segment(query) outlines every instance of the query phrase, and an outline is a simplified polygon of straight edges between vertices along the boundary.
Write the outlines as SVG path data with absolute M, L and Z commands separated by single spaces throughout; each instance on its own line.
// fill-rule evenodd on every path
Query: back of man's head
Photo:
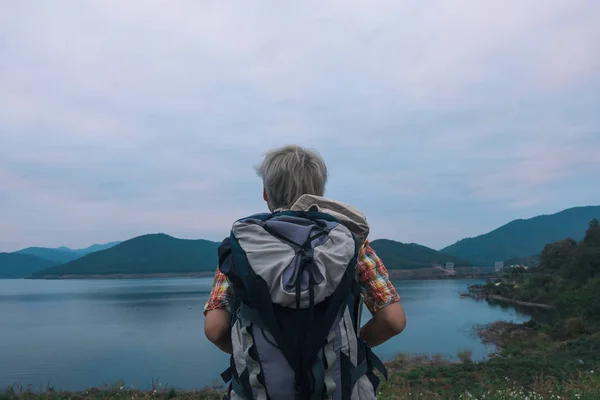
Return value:
M 323 159 L 317 151 L 307 149 L 294 145 L 289 145 L 268 151 L 263 161 L 256 169 L 258 175 L 262 178 L 264 187 L 268 198 L 267 203 L 271 211 L 282 208 L 289 209 L 303 194 L 310 194 L 320 196 L 324 195 L 327 178 L 327 168 Z

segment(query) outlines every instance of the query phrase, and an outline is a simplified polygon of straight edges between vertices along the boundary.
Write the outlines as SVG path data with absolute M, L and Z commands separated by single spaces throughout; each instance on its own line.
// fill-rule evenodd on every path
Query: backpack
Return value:
M 230 367 L 221 375 L 225 383 L 230 382 L 228 393 L 230 399 L 261 400 L 376 400 L 379 381 L 373 370 L 378 369 L 387 380 L 387 371 L 382 362 L 359 337 L 361 303 L 362 297 L 356 275 L 357 257 L 360 244 L 349 228 L 329 213 L 310 211 L 283 211 L 255 215 L 238 220 L 233 224 L 230 234 L 219 246 L 219 270 L 226 275 L 234 293 L 231 317 L 233 353 L 230 360 Z

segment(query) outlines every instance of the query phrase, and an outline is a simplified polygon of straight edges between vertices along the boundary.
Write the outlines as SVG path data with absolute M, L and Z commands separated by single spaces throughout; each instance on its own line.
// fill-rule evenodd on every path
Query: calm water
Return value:
M 204 337 L 202 307 L 210 292 L 212 278 L 194 279 L 88 280 L 75 281 L 0 280 L 0 388 L 14 384 L 33 385 L 34 389 L 49 382 L 56 388 L 75 390 L 122 381 L 140 388 L 147 388 L 153 379 L 180 388 L 198 388 L 213 383 L 228 363 L 227 356 L 216 349 Z M 374 350 L 383 358 L 390 357 L 399 352 L 424 353 L 440 353 L 453 358 L 461 350 L 472 349 L 474 358 L 482 359 L 494 349 L 484 346 L 472 334 L 473 325 L 500 320 L 526 321 L 527 317 L 513 310 L 490 306 L 485 303 L 460 298 L 459 294 L 476 281 L 449 281 L 395 281 L 406 311 L 408 324 L 403 334 Z M 365 312 L 362 323 L 370 316 Z

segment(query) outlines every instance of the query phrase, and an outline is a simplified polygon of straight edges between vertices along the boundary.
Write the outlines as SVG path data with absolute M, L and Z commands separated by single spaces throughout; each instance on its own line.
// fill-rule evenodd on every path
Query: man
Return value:
M 370 246 L 367 238 L 368 232 L 368 225 L 363 215 L 348 205 L 337 201 L 323 198 L 327 179 L 327 167 L 318 153 L 296 146 L 286 146 L 268 152 L 257 171 L 263 182 L 263 198 L 266 202 L 271 213 L 293 210 L 304 212 L 316 210 L 325 213 L 316 215 L 333 215 L 328 227 L 323 231 L 322 235 L 333 235 L 335 224 L 341 221 L 343 226 L 336 230 L 340 232 L 347 227 L 358 244 L 356 258 L 355 281 L 360 289 L 360 296 L 373 317 L 359 330 L 359 347 L 363 341 L 368 354 L 370 348 L 376 347 L 402 332 L 406 325 L 406 318 L 398 294 L 389 280 L 388 273 L 384 265 Z M 213 289 L 205 306 L 205 333 L 208 339 L 223 351 L 229 354 L 236 353 L 232 341 L 232 336 L 237 337 L 232 332 L 233 290 L 227 277 L 221 270 L 231 270 L 220 264 L 220 269 L 216 272 Z M 300 305 L 300 281 L 298 281 L 296 310 Z M 247 395 L 258 398 L 262 393 L 255 390 Z M 351 399 L 372 397 L 355 397 L 361 389 L 355 388 Z M 335 259 L 338 254 L 328 255 L 327 260 Z M 313 392 L 315 383 L 313 373 L 311 385 Z M 318 248 L 310 249 L 310 258 Z M 321 271 L 328 274 L 327 269 L 321 265 Z M 353 322 L 357 325 L 356 316 L 352 314 Z M 311 303 L 311 313 L 316 305 Z M 277 390 L 271 388 L 271 396 Z M 258 223 L 265 226 L 265 220 Z M 315 267 L 316 275 L 320 271 Z M 315 297 L 312 291 L 309 297 Z M 324 365 L 328 368 L 328 363 L 324 361 Z M 309 278 L 314 282 L 314 275 Z M 317 296 L 319 288 L 316 284 Z M 288 306 L 293 307 L 293 301 Z M 370 373 L 370 380 L 374 379 Z M 306 214 L 293 214 L 302 216 Z

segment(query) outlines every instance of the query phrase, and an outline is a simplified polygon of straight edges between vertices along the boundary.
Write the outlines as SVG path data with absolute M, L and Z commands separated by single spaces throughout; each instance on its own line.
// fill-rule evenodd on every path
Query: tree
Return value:
M 585 245 L 596 247 L 600 248 L 600 224 L 598 219 L 594 218 L 590 223 L 585 235 L 584 242 Z
M 540 268 L 551 270 L 558 270 L 565 267 L 570 263 L 577 248 L 577 244 L 575 240 L 569 238 L 554 243 L 548 244 L 545 246 L 541 254 L 540 263 Z
M 598 219 L 594 218 L 590 223 L 583 242 L 579 247 L 578 252 L 578 263 L 584 270 L 588 278 L 591 277 L 600 276 L 600 225 Z

